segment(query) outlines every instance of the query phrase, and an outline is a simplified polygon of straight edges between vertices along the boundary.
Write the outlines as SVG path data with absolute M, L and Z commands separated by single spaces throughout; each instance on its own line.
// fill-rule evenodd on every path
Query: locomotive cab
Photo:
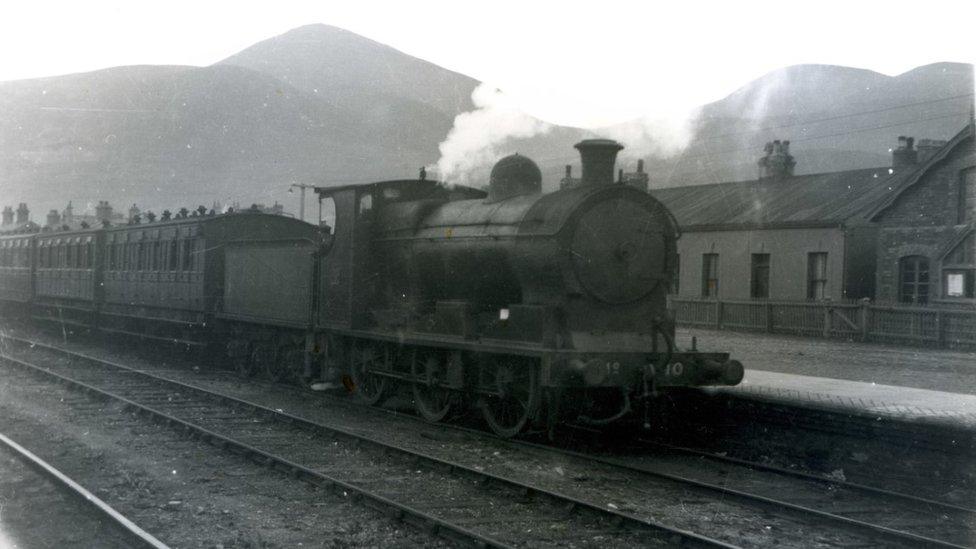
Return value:
M 465 394 L 476 394 L 489 425 L 500 435 L 513 436 L 534 420 L 547 416 L 550 426 L 568 413 L 573 419 L 605 424 L 629 413 L 634 396 L 648 401 L 660 388 L 739 383 L 743 368 L 725 354 L 682 353 L 674 346 L 674 325 L 666 297 L 676 256 L 677 225 L 668 210 L 650 195 L 612 180 L 615 158 L 622 146 L 612 140 L 586 140 L 577 145 L 583 159 L 583 177 L 579 187 L 541 194 L 541 172 L 531 159 L 514 154 L 497 162 L 486 192 L 429 181 L 398 181 L 316 190 L 336 202 L 335 241 L 321 263 L 319 323 L 332 333 L 355 390 L 369 403 L 380 402 L 395 383 L 411 385 L 420 414 L 437 421 Z M 556 404 L 567 393 L 575 403 L 596 403 L 584 409 Z

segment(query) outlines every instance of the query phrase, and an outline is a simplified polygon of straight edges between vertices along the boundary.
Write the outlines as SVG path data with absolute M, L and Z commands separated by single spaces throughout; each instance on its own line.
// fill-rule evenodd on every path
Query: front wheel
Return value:
M 449 353 L 419 350 L 414 350 L 411 362 L 411 373 L 414 380 L 413 387 L 414 404 L 418 414 L 427 421 L 434 423 L 442 421 L 449 413 L 452 407 L 453 391 L 442 386 L 446 379 L 449 360 L 460 360 L 460 353 Z
M 356 341 L 351 346 L 349 370 L 354 392 L 361 401 L 368 405 L 375 405 L 385 398 L 389 379 L 374 372 L 388 370 L 388 365 L 391 364 L 389 345 L 367 341 Z
M 495 434 L 504 438 L 510 438 L 517 435 L 523 430 L 538 408 L 540 397 L 538 365 L 533 361 L 508 358 L 500 361 L 487 369 L 484 387 L 488 392 L 482 396 L 481 406 L 484 419 Z

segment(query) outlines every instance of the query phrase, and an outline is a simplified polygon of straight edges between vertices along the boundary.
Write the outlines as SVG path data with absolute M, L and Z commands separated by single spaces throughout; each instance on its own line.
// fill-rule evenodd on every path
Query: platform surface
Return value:
M 935 421 L 976 428 L 976 395 L 965 394 L 829 378 L 747 369 L 742 383 L 738 386 L 718 388 L 715 392 L 770 402 L 781 402 L 789 405 L 876 416 L 880 418 Z

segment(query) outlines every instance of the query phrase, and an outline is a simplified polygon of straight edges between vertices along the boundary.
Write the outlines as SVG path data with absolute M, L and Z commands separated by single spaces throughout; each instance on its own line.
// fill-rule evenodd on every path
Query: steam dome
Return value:
M 541 193 L 541 172 L 537 164 L 527 157 L 513 154 L 498 161 L 491 170 L 488 194 L 488 200 L 492 202 L 504 200 L 508 198 L 521 195 Z

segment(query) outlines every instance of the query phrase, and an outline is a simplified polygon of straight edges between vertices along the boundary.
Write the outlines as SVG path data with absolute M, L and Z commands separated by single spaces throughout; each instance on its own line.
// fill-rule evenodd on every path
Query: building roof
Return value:
M 817 174 L 760 179 L 747 181 L 655 189 L 650 190 L 651 194 L 665 204 L 673 213 L 682 229 L 714 230 L 748 228 L 835 226 L 860 222 L 867 211 L 891 194 L 911 172 L 903 170 L 893 172 L 887 167 Z
M 931 168 L 942 161 L 955 149 L 961 145 L 965 144 L 972 148 L 976 134 L 976 123 L 972 119 L 967 125 L 927 160 L 916 167 L 905 177 L 900 180 L 897 187 L 872 208 L 868 215 L 869 219 L 873 221 L 890 208 L 901 195 L 920 181 Z

